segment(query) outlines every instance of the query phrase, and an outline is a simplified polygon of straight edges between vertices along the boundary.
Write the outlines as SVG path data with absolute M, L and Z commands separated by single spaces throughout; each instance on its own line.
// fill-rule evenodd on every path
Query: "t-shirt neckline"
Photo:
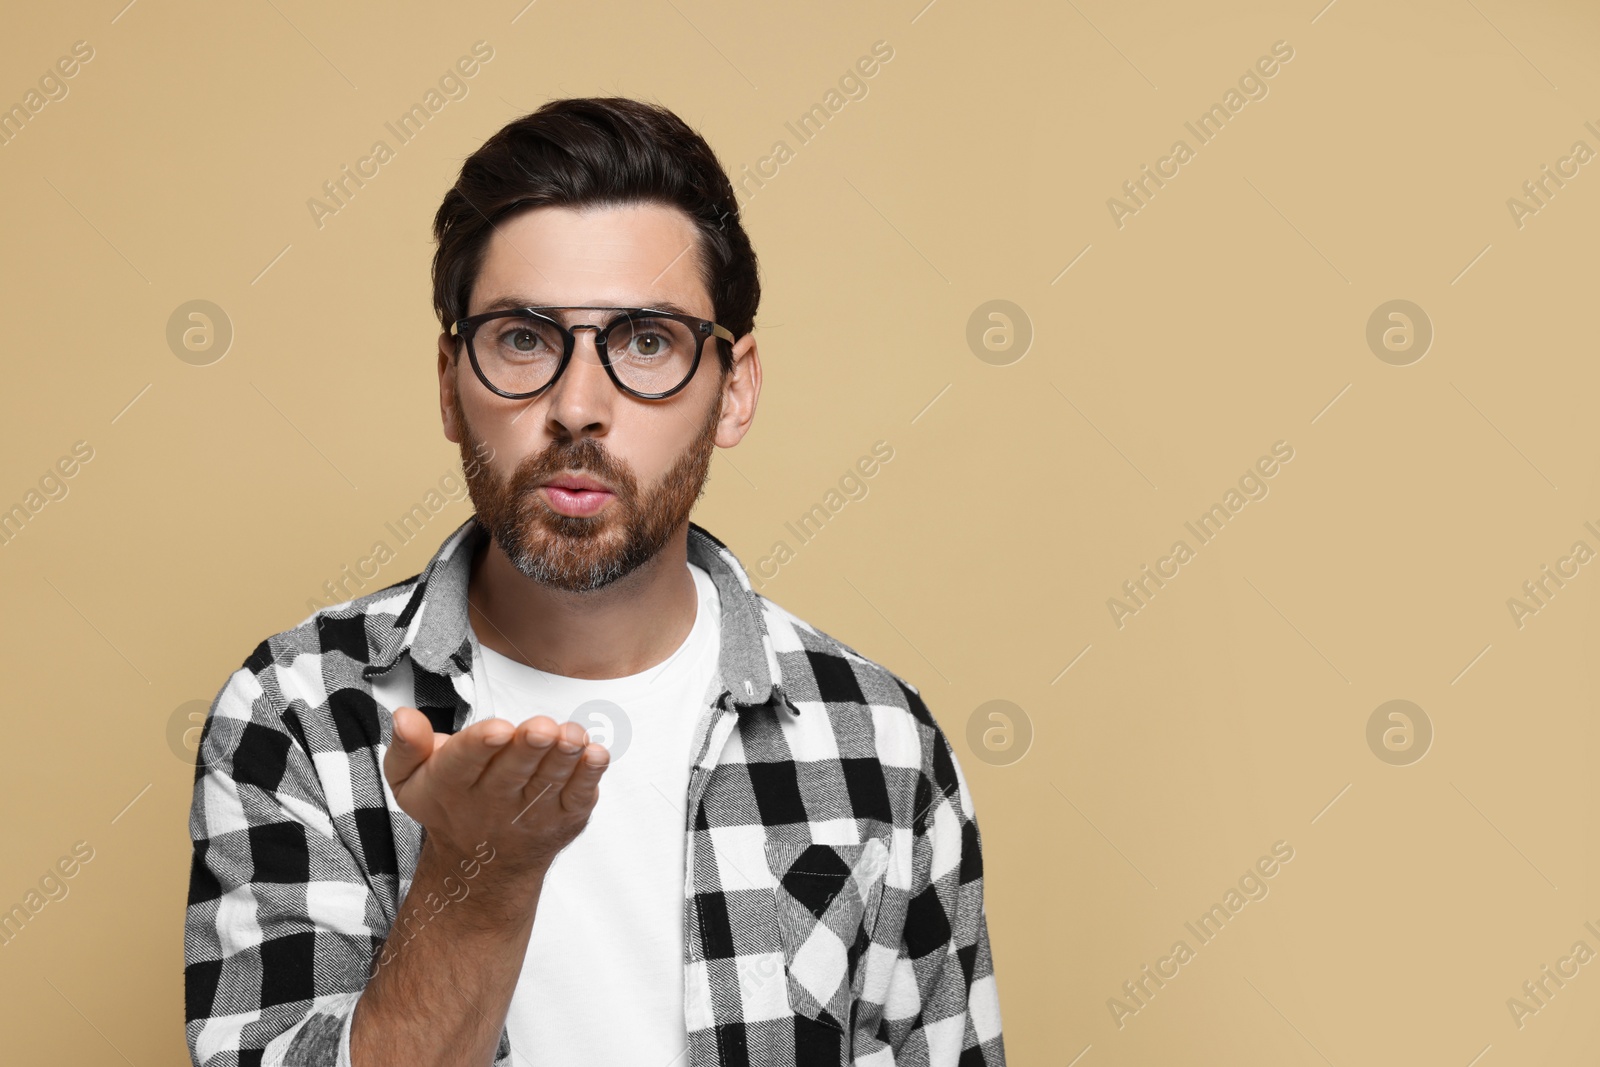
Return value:
M 541 699 L 564 703 L 603 698 L 620 704 L 643 697 L 655 687 L 670 682 L 692 666 L 696 657 L 690 654 L 706 639 L 714 621 L 709 614 L 718 610 L 720 597 L 709 574 L 695 563 L 688 563 L 697 591 L 696 616 L 690 630 L 678 647 L 664 660 L 635 674 L 611 679 L 580 679 L 539 670 L 487 647 L 481 643 L 472 627 L 468 627 L 472 648 L 477 692 L 486 696 L 491 673 L 496 686 L 536 695 Z

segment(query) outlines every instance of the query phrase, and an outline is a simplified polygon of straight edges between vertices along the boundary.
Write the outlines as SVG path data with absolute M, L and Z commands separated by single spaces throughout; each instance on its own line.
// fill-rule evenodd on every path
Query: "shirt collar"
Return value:
M 362 677 L 369 679 L 390 669 L 406 653 L 425 670 L 451 678 L 470 670 L 471 656 L 467 594 L 471 563 L 478 546 L 490 535 L 474 514 L 449 535 L 414 581 L 411 594 L 389 629 L 381 629 Z M 766 614 L 739 559 L 725 544 L 691 520 L 688 528 L 687 559 L 707 572 L 718 590 L 721 607 L 719 666 L 725 698 L 741 709 L 782 705 L 800 713 L 783 688 L 782 672 L 766 624 Z

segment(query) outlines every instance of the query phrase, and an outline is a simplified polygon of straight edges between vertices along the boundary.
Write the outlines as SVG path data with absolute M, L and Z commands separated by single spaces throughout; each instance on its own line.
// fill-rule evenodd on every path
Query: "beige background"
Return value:
M 0 507 L 21 503 L 78 440 L 94 455 L 0 552 L 10 722 L 0 772 L 6 827 L 0 905 L 17 904 L 79 840 L 94 856 L 0 955 L 0 1028 L 10 1062 L 182 1063 L 182 939 L 192 767 L 182 730 L 259 640 L 304 618 L 310 601 L 458 465 L 439 428 L 429 302 L 430 219 L 463 158 L 504 122 L 554 96 L 622 93 L 662 101 L 703 132 L 735 177 L 786 141 L 792 156 L 745 203 L 766 289 L 757 324 L 767 379 L 755 430 L 735 452 L 719 452 L 697 518 L 755 568 L 781 538 L 797 550 L 761 590 L 916 683 L 955 742 L 978 805 L 1007 1047 L 1014 1064 L 1580 1064 L 1595 1055 L 1600 964 L 1592 961 L 1519 1027 L 1506 1001 L 1582 942 L 1600 952 L 1594 800 L 1597 563 L 1585 567 L 1519 627 L 1506 602 L 1581 540 L 1600 551 L 1600 470 L 1592 437 L 1594 244 L 1600 163 L 1589 163 L 1519 228 L 1506 202 L 1581 141 L 1600 152 L 1600 20 L 1588 3 L 1483 0 L 1021 5 L 919 0 L 784 8 L 682 0 L 661 4 L 320 5 L 291 0 L 233 6 L 116 1 L 35 9 L 0 39 L 0 105 L 17 102 L 81 39 L 95 54 L 0 152 L 8 339 Z M 1295 457 L 1120 630 L 1106 604 L 1280 440 Z M 495 57 L 319 229 L 306 204 L 481 39 Z M 1419 304 L 1436 334 L 1420 361 L 1392 366 L 1368 349 L 1368 317 L 1395 298 Z M 203 367 L 179 360 L 165 338 L 169 316 L 201 298 L 219 305 L 235 333 L 225 356 Z M 1415 702 L 1434 730 L 1424 759 L 1393 766 L 1367 745 L 1368 717 L 1394 698 Z M 895 455 L 808 545 L 785 531 L 881 439 Z M 1185 930 L 1280 840 L 1295 853 L 1209 945 Z M 1203 147 L 1185 129 L 1281 40 L 1294 57 Z M 881 40 L 894 54 L 806 145 L 787 129 Z M 1032 343 L 980 359 L 967 342 L 968 320 L 989 300 L 1012 301 L 1031 324 Z M 1106 202 L 1182 137 L 1196 154 L 1120 229 Z M 1107 1002 L 1182 938 L 1195 955 L 1120 1028 Z M 456 499 L 367 588 L 414 574 L 469 508 Z M 979 707 L 1011 701 L 1009 748 L 968 734 Z

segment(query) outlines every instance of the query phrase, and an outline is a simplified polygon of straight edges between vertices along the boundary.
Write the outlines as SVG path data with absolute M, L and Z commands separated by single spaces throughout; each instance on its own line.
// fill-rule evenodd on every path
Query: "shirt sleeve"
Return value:
M 287 726 L 274 695 L 262 689 L 271 665 L 252 671 L 249 662 L 232 675 L 214 701 L 199 743 L 190 820 L 193 853 L 184 934 L 187 1044 L 196 1067 L 238 1067 L 243 1064 L 349 1066 L 349 1024 L 381 938 L 373 937 L 377 911 L 358 861 L 337 833 L 311 756 Z
M 911 1067 L 1003 1067 L 1005 1062 L 999 1004 L 984 907 L 981 842 L 970 791 L 943 730 L 934 725 L 918 788 L 918 814 L 912 825 L 913 880 L 898 957 L 889 984 L 883 1015 L 894 1065 Z

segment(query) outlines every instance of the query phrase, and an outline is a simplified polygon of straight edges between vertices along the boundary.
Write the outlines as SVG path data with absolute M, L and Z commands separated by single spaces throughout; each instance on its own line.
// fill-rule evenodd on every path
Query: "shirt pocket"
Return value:
M 873 838 L 861 843 L 827 844 L 773 840 L 766 841 L 767 859 L 774 877 L 778 924 L 784 959 L 789 1003 L 794 1012 L 843 1032 L 849 1022 L 856 980 L 879 910 L 887 866 L 887 848 L 882 840 Z

